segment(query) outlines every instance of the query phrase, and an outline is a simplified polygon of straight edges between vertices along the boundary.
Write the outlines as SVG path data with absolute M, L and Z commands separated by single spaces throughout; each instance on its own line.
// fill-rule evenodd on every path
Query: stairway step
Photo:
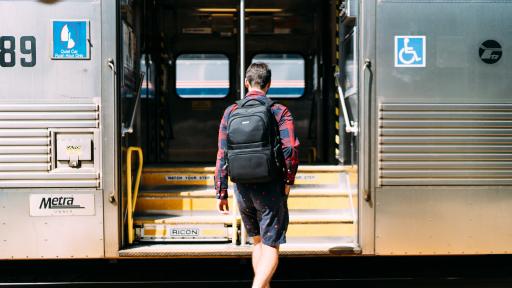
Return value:
M 175 244 L 171 245 L 163 244 L 141 244 L 135 245 L 127 249 L 123 249 L 119 253 L 121 257 L 213 257 L 250 257 L 252 252 L 253 245 L 214 244 L 204 244 L 197 243 L 193 244 Z M 353 237 L 288 237 L 288 243 L 284 244 L 280 246 L 280 255 L 285 256 L 318 256 L 341 255 L 346 254 L 350 255 L 360 253 L 359 245 L 355 244 Z
M 138 198 L 135 211 L 138 213 L 144 213 L 145 211 L 166 210 L 211 210 L 216 208 L 216 199 L 212 197 L 204 198 L 192 198 L 170 197 L 164 197 L 144 196 Z M 350 199 L 344 195 L 332 195 L 328 196 L 308 197 L 290 196 L 288 200 L 288 207 L 291 209 L 346 209 L 350 208 Z M 232 196 L 228 199 L 229 207 L 235 210 Z M 357 198 L 353 197 L 353 204 L 355 208 L 357 205 Z
M 214 198 L 215 194 L 213 188 L 202 186 L 191 186 L 187 187 L 179 186 L 173 186 L 159 189 L 144 189 L 139 192 L 139 197 L 161 197 L 159 198 L 170 197 L 195 198 Z M 348 196 L 347 191 L 346 191 L 337 187 L 313 187 L 293 186 L 289 197 L 327 197 Z M 352 195 L 356 195 L 357 187 L 351 187 Z M 231 198 L 234 193 L 233 189 L 229 189 L 228 194 Z
M 224 224 L 228 225 L 233 223 L 233 215 L 222 215 L 214 210 L 210 211 L 204 210 L 167 210 L 163 211 L 145 211 L 146 214 L 134 216 L 134 225 L 153 224 Z
M 147 167 L 143 169 L 142 183 L 142 187 L 149 188 L 175 186 L 190 186 L 205 185 L 213 187 L 214 178 L 213 176 L 215 167 Z M 357 172 L 356 168 L 349 166 L 319 166 L 314 165 L 310 166 L 300 166 L 296 178 L 296 184 L 301 185 L 335 185 L 339 183 L 340 179 L 340 173 L 349 174 L 351 182 L 355 183 Z
M 149 224 L 217 224 L 221 223 L 226 224 L 232 224 L 234 215 L 222 215 L 214 210 L 209 211 L 201 210 L 193 210 L 189 211 L 183 210 L 169 210 L 165 211 L 146 211 L 146 214 L 142 215 L 137 215 L 133 218 L 136 225 Z M 322 224 L 345 223 L 349 224 L 354 222 L 350 209 L 303 209 L 299 210 L 289 210 L 289 220 L 290 224 Z
M 349 237 L 356 236 L 356 228 L 355 224 L 351 223 L 332 223 L 330 224 L 289 224 L 287 232 L 287 237 L 305 237 L 313 235 L 317 236 L 326 237 Z
M 173 186 L 157 189 L 144 189 L 139 192 L 139 197 L 157 197 L 161 198 L 170 197 L 193 198 L 215 198 L 215 193 L 213 187 L 201 186 L 191 186 L 187 187 L 179 186 Z M 233 190 L 229 188 L 228 193 L 230 197 L 233 195 Z
M 142 226 L 135 229 L 136 239 L 141 242 L 226 242 L 231 241 L 233 234 L 233 227 L 230 227 L 223 223 L 209 224 L 183 224 L 143 224 Z
M 290 224 L 324 224 L 341 223 L 345 223 L 350 224 L 354 222 L 353 218 L 349 209 L 305 209 L 301 210 L 290 210 L 289 215 L 290 220 Z
M 186 166 L 182 165 L 176 166 L 159 166 L 145 165 L 142 173 L 147 172 L 155 173 L 162 172 L 183 172 L 206 173 L 215 173 L 215 166 Z M 322 172 L 326 173 L 331 172 L 357 172 L 357 166 L 329 165 L 300 165 L 298 171 L 299 172 Z
M 191 198 L 169 197 L 140 197 L 137 201 L 136 207 L 135 209 L 136 213 L 144 214 L 147 211 L 151 211 L 182 210 L 186 211 L 193 210 L 209 210 L 216 209 L 216 199 L 212 197 L 206 198 Z M 232 198 L 228 198 L 228 204 L 230 208 L 234 207 Z

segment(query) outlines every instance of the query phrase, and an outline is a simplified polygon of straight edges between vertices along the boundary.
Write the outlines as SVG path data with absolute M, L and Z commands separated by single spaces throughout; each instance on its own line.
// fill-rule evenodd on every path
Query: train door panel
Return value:
M 358 161 L 358 156 L 357 133 L 359 129 L 358 125 L 359 105 L 358 75 L 359 59 L 358 43 L 359 33 L 357 23 L 357 11 L 351 11 L 349 4 L 341 14 L 339 26 L 339 61 L 340 73 L 337 75 L 338 79 L 337 85 L 341 85 L 341 96 L 339 92 L 336 98 L 340 100 L 340 105 L 339 122 L 344 127 L 339 130 L 340 135 L 339 152 L 338 158 L 341 163 L 355 165 Z M 352 1 L 348 3 L 354 5 Z
M 80 258 L 104 256 L 103 203 L 103 190 L 107 185 L 101 182 L 102 170 L 102 82 L 102 1 L 0 1 L 0 113 L 0 218 L 3 224 L 0 230 L 3 239 L 0 248 L 0 258 Z M 111 80 L 108 87 L 114 88 Z
M 158 40 L 160 51 L 152 51 L 158 67 L 165 65 L 169 71 L 168 75 L 162 75 L 161 69 L 157 69 L 158 76 L 157 87 L 160 81 L 168 81 L 167 89 L 156 88 L 156 98 L 161 110 L 167 113 L 155 113 L 159 118 L 155 123 L 157 127 L 148 127 L 157 137 L 159 141 L 157 145 L 158 155 L 157 159 L 149 159 L 150 162 L 171 163 L 212 163 L 216 160 L 218 126 L 224 110 L 238 99 L 236 80 L 237 50 L 237 39 L 233 31 L 235 23 L 233 14 L 216 14 L 214 18 L 206 12 L 198 11 L 198 4 L 185 1 L 169 1 L 169 3 L 156 3 L 159 27 L 161 36 Z M 145 45 L 149 47 L 155 44 Z
M 232 75 L 234 66 L 232 57 L 223 53 L 203 53 L 183 53 L 178 56 L 174 64 L 176 73 L 175 88 L 172 92 L 173 96 L 170 101 L 172 118 L 173 139 L 170 140 L 167 150 L 171 162 L 198 162 L 209 163 L 216 160 L 218 127 L 224 109 L 236 101 L 236 91 L 233 87 L 234 83 Z
M 239 57 L 238 36 L 236 32 L 237 15 L 232 12 L 220 14 L 205 8 L 199 11 L 195 4 L 176 1 L 175 5 L 167 6 L 162 3 L 161 16 L 162 25 L 167 31 L 162 31 L 165 54 L 169 55 L 172 70 L 175 74 L 172 80 L 172 87 L 165 96 L 157 96 L 166 98 L 170 113 L 168 126 L 172 128 L 172 135 L 166 142 L 159 143 L 158 149 L 164 152 L 158 161 L 180 163 L 212 163 L 216 157 L 218 124 L 224 109 L 239 99 Z M 276 95 L 276 100 L 288 105 L 295 117 L 297 133 L 301 140 L 301 156 L 303 163 L 312 163 L 325 162 L 324 150 L 319 139 L 326 134 L 324 127 L 318 123 L 323 115 L 317 112 L 319 106 L 324 109 L 321 97 L 313 98 L 309 83 L 312 76 L 310 55 L 318 53 L 315 47 L 320 40 L 308 41 L 313 34 L 313 13 L 299 14 L 291 16 L 268 17 L 270 15 L 253 13 L 247 15 L 248 21 L 245 63 L 249 63 L 256 57 L 267 55 L 286 58 L 273 60 L 276 65 L 274 76 L 277 80 L 280 73 L 297 72 L 300 76 L 273 81 L 273 89 L 281 95 Z M 293 65 L 279 64 L 278 61 L 300 62 L 300 70 L 289 70 Z M 285 94 L 293 90 L 293 94 Z M 286 72 L 283 67 L 288 67 Z
M 512 212 L 506 208 L 512 204 L 511 171 L 507 163 L 512 159 L 510 121 L 512 117 L 512 100 L 509 96 L 511 91 L 512 61 L 508 55 L 512 48 L 511 3 L 495 1 L 438 1 L 432 2 L 384 1 L 376 3 L 376 90 L 374 94 L 376 98 L 374 135 L 375 160 L 371 163 L 376 189 L 376 250 L 377 254 L 502 253 L 511 250 L 512 239 L 508 231 L 512 221 Z
M 321 23 L 315 23 L 316 17 L 326 16 L 323 5 L 314 5 L 309 1 L 292 1 L 293 4 L 283 4 L 284 9 L 287 13 L 276 13 L 272 16 L 264 13 L 246 13 L 247 30 L 245 44 L 246 56 L 245 63 L 263 62 L 268 63 L 272 71 L 272 82 L 268 96 L 275 101 L 288 107 L 294 118 L 295 132 L 300 141 L 301 145 L 299 156 L 301 163 L 314 164 L 329 162 L 332 157 L 328 157 L 324 145 L 324 139 L 330 128 L 324 127 L 324 118 L 328 110 L 322 101 L 327 98 L 321 95 L 327 92 L 313 82 L 324 71 L 313 70 L 315 58 L 319 62 L 329 61 L 322 56 L 323 41 L 327 41 L 322 33 L 315 34 L 322 28 Z M 321 58 L 320 61 L 315 56 Z
M 267 95 L 271 99 L 286 106 L 291 112 L 294 118 L 295 131 L 297 136 L 300 140 L 301 146 L 300 160 L 304 163 L 312 164 L 321 161 L 317 140 L 319 138 L 318 131 L 314 125 L 318 119 L 316 112 L 316 107 L 319 103 L 312 91 L 308 80 L 311 74 L 309 57 L 306 53 L 309 47 L 303 47 L 303 53 L 290 53 L 289 50 L 283 53 L 276 52 L 270 53 L 266 52 L 253 54 L 248 63 L 263 62 L 268 64 L 272 72 L 272 83 Z M 248 49 L 253 48 L 249 45 Z

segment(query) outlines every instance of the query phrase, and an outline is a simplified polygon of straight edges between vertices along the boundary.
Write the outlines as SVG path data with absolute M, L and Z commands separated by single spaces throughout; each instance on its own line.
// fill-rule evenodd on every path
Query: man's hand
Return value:
M 224 215 L 228 215 L 229 214 L 229 210 L 228 201 L 227 199 L 217 199 L 217 208 L 220 214 Z
M 290 192 L 291 186 L 292 185 L 285 185 L 285 191 L 284 191 L 286 196 L 288 196 Z

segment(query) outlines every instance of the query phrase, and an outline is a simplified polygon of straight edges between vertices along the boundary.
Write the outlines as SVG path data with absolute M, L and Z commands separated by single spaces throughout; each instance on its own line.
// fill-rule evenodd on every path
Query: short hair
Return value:
M 247 68 L 246 72 L 246 76 L 245 78 L 249 83 L 251 87 L 258 86 L 259 88 L 263 88 L 267 86 L 271 81 L 271 70 L 267 64 L 262 62 L 255 62 L 257 63 L 253 63 Z

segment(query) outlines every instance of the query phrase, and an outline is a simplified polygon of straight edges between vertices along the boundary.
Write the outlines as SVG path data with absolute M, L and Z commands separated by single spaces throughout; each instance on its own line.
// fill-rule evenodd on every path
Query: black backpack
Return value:
M 233 111 L 229 118 L 227 126 L 227 145 L 226 156 L 228 167 L 228 172 L 233 183 L 258 183 L 269 182 L 283 177 L 284 157 L 281 148 L 281 144 L 278 124 L 271 110 L 271 106 L 275 103 L 267 98 L 262 99 L 252 98 L 246 98 L 237 102 L 238 108 Z

